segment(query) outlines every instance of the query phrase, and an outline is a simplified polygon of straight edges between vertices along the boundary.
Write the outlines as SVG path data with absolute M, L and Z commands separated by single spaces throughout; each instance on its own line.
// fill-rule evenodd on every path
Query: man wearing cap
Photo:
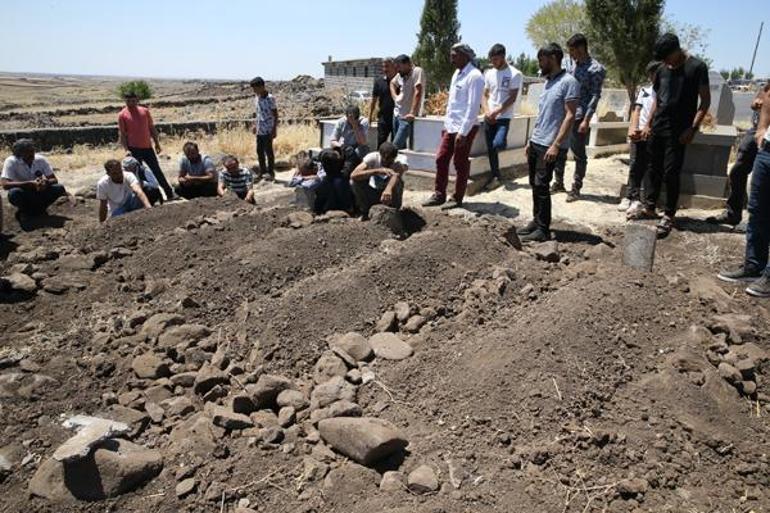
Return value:
M 139 181 L 141 187 L 151 205 L 155 205 L 159 200 L 162 204 L 162 197 L 159 184 L 153 173 L 148 167 L 132 157 L 127 157 L 122 160 L 121 165 L 123 171 L 134 175 Z
M 43 157 L 36 154 L 34 142 L 30 139 L 19 139 L 12 145 L 12 154 L 4 162 L 0 183 L 8 193 L 8 201 L 18 209 L 16 216 L 19 222 L 23 223 L 30 217 L 46 215 L 46 209 L 60 197 L 66 195 L 65 189 L 58 181 L 48 161 Z
M 752 171 L 752 177 L 748 205 L 749 217 L 746 234 L 746 246 L 744 262 L 741 267 L 732 271 L 720 272 L 719 277 L 722 281 L 737 283 L 748 283 L 746 292 L 755 297 L 770 298 L 770 266 L 768 262 L 770 242 L 770 90 L 763 93 L 761 112 L 755 138 L 758 148 Z
M 538 51 L 537 58 L 542 75 L 547 80 L 539 100 L 538 113 L 530 139 L 525 149 L 529 171 L 529 182 L 532 190 L 533 204 L 533 219 L 529 224 L 517 231 L 522 242 L 541 242 L 550 240 L 551 210 L 552 204 L 549 185 L 558 161 L 565 158 L 569 143 L 569 135 L 573 125 L 580 94 L 580 86 L 576 79 L 562 68 L 563 51 L 557 43 L 550 43 Z
M 148 107 L 138 106 L 138 96 L 134 93 L 127 93 L 125 97 L 126 106 L 121 111 L 118 116 L 119 134 L 119 141 L 122 147 L 133 157 L 149 166 L 158 180 L 166 195 L 167 199 L 173 199 L 173 191 L 166 179 L 160 167 L 156 154 L 161 152 L 158 134 Z M 152 143 L 154 141 L 154 152 Z
M 461 207 L 466 189 L 470 170 L 469 153 L 478 129 L 478 119 L 484 88 L 484 77 L 472 62 L 475 57 L 473 50 L 467 44 L 455 44 L 451 50 L 450 57 L 452 65 L 456 68 L 451 81 L 444 127 L 436 158 L 435 193 L 422 205 L 427 206 L 440 206 L 444 209 Z M 449 175 L 449 166 L 452 158 L 456 173 L 455 190 L 454 197 L 446 203 L 446 192 Z
M 653 86 L 656 94 L 652 132 L 648 145 L 651 163 L 650 176 L 651 186 L 645 195 L 645 217 L 655 217 L 655 209 L 663 184 L 667 185 L 664 214 L 657 227 L 658 238 L 666 238 L 672 230 L 679 200 L 681 170 L 683 165 L 686 146 L 691 143 L 709 109 L 710 99 L 708 68 L 704 62 L 684 52 L 676 35 L 668 33 L 660 36 L 655 45 L 654 57 L 664 63 L 657 72 Z

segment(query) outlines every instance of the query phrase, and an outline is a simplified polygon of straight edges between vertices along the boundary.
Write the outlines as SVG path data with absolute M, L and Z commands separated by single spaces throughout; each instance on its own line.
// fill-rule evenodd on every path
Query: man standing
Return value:
M 207 155 L 202 155 L 199 151 L 198 145 L 191 141 L 184 143 L 183 150 L 184 155 L 180 159 L 179 164 L 178 181 L 179 185 L 176 189 L 176 193 L 180 196 L 188 200 L 200 197 L 213 197 L 217 196 L 217 181 L 216 168 L 212 159 Z
M 406 164 L 398 161 L 398 149 L 391 143 L 386 141 L 379 147 L 379 151 L 370 153 L 364 157 L 363 161 L 351 174 L 352 189 L 359 211 L 362 215 L 362 219 L 368 219 L 369 212 L 372 206 L 381 204 L 398 209 L 401 208 L 403 192 L 403 174 L 407 169 Z
M 331 147 L 339 151 L 344 160 L 343 175 L 348 180 L 353 169 L 360 164 L 363 158 L 368 152 L 368 144 L 367 140 L 369 128 L 369 120 L 361 116 L 360 109 L 357 105 L 352 105 L 347 107 L 345 115 L 336 122 L 331 141 Z
M 751 107 L 753 111 L 751 128 L 747 130 L 738 147 L 736 160 L 729 173 L 730 194 L 726 202 L 726 210 L 718 216 L 706 218 L 708 223 L 715 224 L 725 224 L 736 226 L 741 222 L 743 209 L 746 199 L 746 188 L 748 176 L 752 169 L 758 150 L 756 139 L 756 134 L 759 118 L 759 114 L 763 105 L 763 98 L 770 89 L 770 81 L 757 94 L 752 103 Z
M 746 236 L 746 247 L 744 263 L 739 270 L 719 273 L 719 278 L 724 281 L 731 282 L 750 282 L 745 292 L 753 296 L 765 298 L 770 297 L 770 265 L 768 265 L 768 255 L 770 243 L 770 129 L 770 91 L 765 91 L 763 95 L 761 113 L 757 128 L 755 141 L 758 146 L 758 152 L 754 161 L 748 207 L 749 215 Z
M 121 110 L 118 117 L 119 133 L 119 141 L 123 148 L 138 160 L 148 165 L 155 175 L 168 200 L 173 199 L 173 191 L 166 179 L 160 167 L 156 154 L 161 152 L 158 134 L 148 107 L 138 106 L 138 98 L 135 93 L 131 92 L 125 95 L 126 107 Z M 154 152 L 152 145 L 154 141 Z
M 399 150 L 407 148 L 407 139 L 411 136 L 414 119 L 422 114 L 425 93 L 426 81 L 423 69 L 414 65 L 407 55 L 402 54 L 395 58 L 395 62 L 398 73 L 390 82 L 391 94 L 394 100 L 394 115 L 393 142 Z
M 484 187 L 486 189 L 492 188 L 494 181 L 501 180 L 498 153 L 506 148 L 511 119 L 513 115 L 514 105 L 522 85 L 523 79 L 521 72 L 506 61 L 506 48 L 501 44 L 495 44 L 489 51 L 488 56 L 493 67 L 485 72 L 485 100 L 481 103 L 484 116 L 487 147 L 491 171 L 491 175 Z
M 450 57 L 452 65 L 456 68 L 451 81 L 444 128 L 436 157 L 435 191 L 431 198 L 425 202 L 423 206 L 436 206 L 444 204 L 446 200 L 446 189 L 448 184 L 450 160 L 454 159 L 454 165 L 456 173 L 455 192 L 454 196 L 442 209 L 461 208 L 470 171 L 470 150 L 478 130 L 477 122 L 484 88 L 484 77 L 471 61 L 476 57 L 473 51 L 467 44 L 455 44 L 451 50 Z
M 96 191 L 96 197 L 100 202 L 98 216 L 100 222 L 104 222 L 108 216 L 115 217 L 143 208 L 150 209 L 152 206 L 143 191 L 139 180 L 131 172 L 124 172 L 119 161 L 111 159 L 104 164 L 106 174 L 97 182 Z
M 46 215 L 46 209 L 60 197 L 66 195 L 65 189 L 58 181 L 49 163 L 44 157 L 36 155 L 34 143 L 31 139 L 19 139 L 12 145 L 12 155 L 5 160 L 0 178 L 0 184 L 8 193 L 8 201 L 18 209 L 16 217 L 22 224 L 32 217 Z
M 650 177 L 651 187 L 645 194 L 645 217 L 654 217 L 656 204 L 664 181 L 666 185 L 666 198 L 664 215 L 657 227 L 658 238 L 665 238 L 670 234 L 678 206 L 680 187 L 680 177 L 686 146 L 691 143 L 709 109 L 710 99 L 708 68 L 704 62 L 685 53 L 681 48 L 677 36 L 668 33 L 661 36 L 655 44 L 654 57 L 665 62 L 657 72 L 653 86 L 656 94 L 656 104 L 654 112 L 652 135 L 648 143 L 651 163 Z
M 562 69 L 563 50 L 554 42 L 538 50 L 538 61 L 542 74 L 547 80 L 539 100 L 539 111 L 531 137 L 525 149 L 529 170 L 529 182 L 532 190 L 533 204 L 533 220 L 525 227 L 517 231 L 523 241 L 531 241 L 542 242 L 550 239 L 551 209 L 551 196 L 549 192 L 549 184 L 558 161 L 565 159 L 569 141 L 569 134 L 574 122 L 580 95 L 580 85 L 574 77 Z
M 260 169 L 260 178 L 264 177 L 270 180 L 274 180 L 275 176 L 274 165 L 274 160 L 273 141 L 277 136 L 278 112 L 275 100 L 272 94 L 270 94 L 266 88 L 264 80 L 260 77 L 256 77 L 249 83 L 256 95 L 255 104 L 256 118 L 254 128 L 254 132 L 257 138 L 257 152 Z
M 599 102 L 606 73 L 605 68 L 589 54 L 587 38 L 579 33 L 574 35 L 567 41 L 568 51 L 572 61 L 572 65 L 569 71 L 580 84 L 580 98 L 577 106 L 575 120 L 570 138 L 570 147 L 575 160 L 575 169 L 572 188 L 565 201 L 572 202 L 579 199 L 587 169 L 586 141 L 591 121 Z M 551 190 L 553 193 L 565 191 L 564 184 L 564 176 L 566 159 L 561 159 L 557 164 L 555 172 L 555 180 Z
M 395 104 L 390 89 L 390 82 L 394 78 L 396 73 L 394 60 L 389 57 L 383 60 L 382 69 L 383 76 L 377 78 L 374 83 L 368 119 L 373 119 L 375 107 L 378 107 L 378 116 L 377 120 L 378 136 L 378 148 L 387 140 L 392 139 L 394 124 L 393 125 Z

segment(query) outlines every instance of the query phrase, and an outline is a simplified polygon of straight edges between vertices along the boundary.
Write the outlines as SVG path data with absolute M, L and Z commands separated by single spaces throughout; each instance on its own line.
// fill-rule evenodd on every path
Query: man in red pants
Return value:
M 443 205 L 441 209 L 461 208 L 469 176 L 470 168 L 469 154 L 474 138 L 478 131 L 477 122 L 484 89 L 484 79 L 481 71 L 474 66 L 473 61 L 475 54 L 467 44 L 457 44 L 452 47 L 450 56 L 453 66 L 457 68 L 452 77 L 444 127 L 436 158 L 435 192 L 422 206 L 436 206 Z M 453 158 L 456 176 L 454 197 L 446 202 L 446 191 L 449 175 L 449 164 Z

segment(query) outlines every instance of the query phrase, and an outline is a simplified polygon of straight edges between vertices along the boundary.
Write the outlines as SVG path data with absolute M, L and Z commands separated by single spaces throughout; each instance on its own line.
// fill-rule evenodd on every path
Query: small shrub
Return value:
M 152 89 L 146 81 L 142 80 L 136 80 L 132 81 L 126 82 L 120 84 L 117 91 L 120 98 L 124 98 L 126 94 L 135 93 L 140 101 L 151 98 L 152 94 Z

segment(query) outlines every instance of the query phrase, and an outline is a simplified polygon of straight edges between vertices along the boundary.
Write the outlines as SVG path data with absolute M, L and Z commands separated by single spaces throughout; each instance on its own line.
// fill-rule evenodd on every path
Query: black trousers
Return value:
M 377 127 L 378 131 L 378 135 L 377 150 L 385 142 L 393 139 L 393 117 L 391 116 L 389 117 L 381 117 L 378 119 L 378 123 Z
M 627 190 L 627 198 L 632 201 L 637 201 L 641 200 L 641 191 L 644 183 L 645 190 L 649 189 L 650 185 L 649 180 L 649 169 L 650 161 L 647 141 L 643 141 L 630 142 L 630 159 L 629 174 Z
M 368 216 L 371 207 L 381 203 L 381 197 L 384 189 L 378 189 L 372 188 L 369 184 L 369 180 L 363 180 L 359 181 L 351 181 L 352 190 L 358 211 L 364 216 Z M 393 189 L 391 207 L 398 209 L 402 207 L 403 189 L 403 181 L 399 180 Z
M 133 157 L 150 167 L 159 184 L 164 191 L 168 199 L 173 198 L 173 191 L 161 169 L 156 154 L 152 148 L 141 148 L 129 147 L 129 150 Z
M 648 142 L 648 147 L 650 162 L 650 188 L 645 193 L 645 204 L 648 209 L 654 209 L 661 192 L 664 182 L 666 186 L 666 196 L 664 212 L 667 216 L 673 217 L 677 212 L 680 190 L 680 177 L 685 155 L 685 145 L 680 143 L 678 134 L 674 136 L 666 134 L 664 135 L 653 135 Z
M 260 173 L 268 173 L 272 176 L 274 176 L 274 160 L 273 139 L 271 134 L 267 135 L 257 135 L 257 153 L 260 169 Z
M 556 166 L 559 161 L 566 158 L 567 150 L 560 150 L 559 154 L 556 160 L 552 162 L 546 162 L 544 158 L 548 148 L 530 141 L 528 157 L 529 181 L 532 190 L 533 204 L 533 219 L 539 228 L 549 234 L 552 215 L 552 206 L 549 185 L 553 177 Z
M 161 194 L 160 189 L 147 187 L 143 187 L 143 191 L 148 200 L 153 207 L 157 202 L 162 202 L 162 198 Z
M 729 217 L 737 223 L 741 222 L 743 209 L 747 199 L 746 194 L 748 177 L 752 170 L 758 151 L 757 144 L 755 140 L 756 130 L 752 128 L 746 132 L 739 145 L 737 152 L 736 160 L 729 172 L 729 187 L 730 193 L 726 203 L 726 211 Z
M 185 185 L 178 185 L 175 189 L 176 194 L 188 200 L 201 197 L 213 197 L 217 196 L 217 184 L 214 182 L 208 182 L 204 183 L 193 183 Z

